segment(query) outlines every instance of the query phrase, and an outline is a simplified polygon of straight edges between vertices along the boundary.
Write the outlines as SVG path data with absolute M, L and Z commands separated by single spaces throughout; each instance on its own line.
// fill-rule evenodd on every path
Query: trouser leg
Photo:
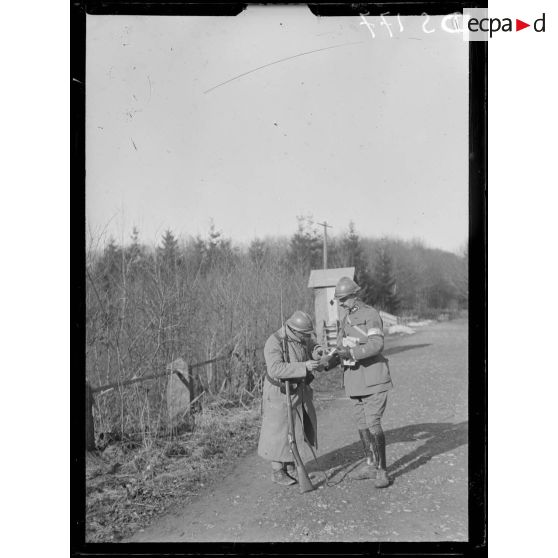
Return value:
M 356 426 L 359 431 L 368 428 L 365 415 L 363 397 L 351 397 L 352 407 L 352 412 L 353 420 Z

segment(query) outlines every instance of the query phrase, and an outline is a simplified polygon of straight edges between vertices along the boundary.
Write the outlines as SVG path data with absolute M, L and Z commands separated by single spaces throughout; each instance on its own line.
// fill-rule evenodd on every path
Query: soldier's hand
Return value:
M 320 363 L 316 360 L 309 360 L 305 362 L 306 368 L 306 370 L 310 372 L 311 372 L 317 369 L 319 364 Z
M 318 345 L 316 345 L 313 350 L 312 353 L 312 357 L 314 360 L 318 360 L 325 354 L 325 350 L 322 346 Z
M 330 354 L 331 355 L 326 354 L 322 356 L 319 362 L 319 370 L 329 370 L 337 366 L 340 362 L 340 358 L 337 352 Z

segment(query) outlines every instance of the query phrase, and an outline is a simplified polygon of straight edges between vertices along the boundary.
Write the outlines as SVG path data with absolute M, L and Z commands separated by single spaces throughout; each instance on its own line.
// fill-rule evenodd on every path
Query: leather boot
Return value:
M 363 448 L 364 454 L 366 458 L 366 461 L 354 471 L 349 474 L 349 477 L 355 480 L 372 479 L 376 479 L 377 467 L 377 459 L 373 452 L 372 439 L 371 434 L 368 428 L 364 429 L 360 429 L 359 434 Z
M 384 488 L 390 485 L 390 480 L 387 473 L 386 463 L 385 438 L 384 432 L 380 427 L 371 434 L 372 442 L 372 448 L 373 452 L 377 457 L 378 468 L 375 483 L 375 488 Z

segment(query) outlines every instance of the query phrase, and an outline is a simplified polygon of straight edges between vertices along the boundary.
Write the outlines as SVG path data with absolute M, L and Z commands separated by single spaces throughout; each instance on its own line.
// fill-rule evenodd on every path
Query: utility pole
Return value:
M 315 223 L 318 225 L 323 226 L 324 230 L 323 245 L 323 270 L 327 269 L 327 228 L 332 228 L 332 226 L 328 225 L 327 221 L 322 222 L 324 223 Z

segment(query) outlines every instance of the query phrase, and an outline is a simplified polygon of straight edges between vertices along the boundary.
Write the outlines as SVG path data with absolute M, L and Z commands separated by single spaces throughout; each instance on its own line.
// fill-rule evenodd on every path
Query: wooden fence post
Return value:
M 88 451 L 93 451 L 96 449 L 95 444 L 95 437 L 93 415 L 92 411 L 94 400 L 92 389 L 90 383 L 86 382 L 86 449 Z
M 194 380 L 194 375 L 193 368 L 191 364 L 188 364 L 187 371 L 188 380 L 190 392 L 190 402 L 191 404 L 195 397 L 194 389 L 195 391 Z

